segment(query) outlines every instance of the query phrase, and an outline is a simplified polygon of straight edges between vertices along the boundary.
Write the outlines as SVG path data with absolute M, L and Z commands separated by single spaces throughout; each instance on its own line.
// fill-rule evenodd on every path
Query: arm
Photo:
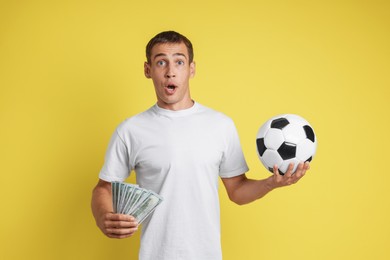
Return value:
M 124 238 L 132 236 L 136 232 L 138 228 L 138 224 L 134 217 L 128 215 L 120 214 L 114 214 L 112 206 L 111 183 L 101 180 L 100 179 L 93 191 L 92 198 L 92 211 L 97 225 L 105 235 L 111 238 Z
M 301 179 L 309 168 L 309 164 L 307 161 L 305 164 L 301 163 L 297 168 L 294 174 L 292 174 L 293 164 L 289 165 L 288 170 L 284 176 L 279 174 L 277 166 L 274 167 L 274 174 L 266 179 L 260 180 L 256 180 L 248 179 L 245 174 L 230 178 L 222 178 L 222 180 L 229 196 L 230 200 L 240 205 L 246 204 L 261 198 L 271 191 L 279 187 L 287 186 L 295 183 Z

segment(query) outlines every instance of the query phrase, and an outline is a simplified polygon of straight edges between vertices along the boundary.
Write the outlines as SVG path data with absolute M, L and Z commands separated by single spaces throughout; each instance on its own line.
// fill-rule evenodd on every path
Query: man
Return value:
M 241 205 L 257 200 L 276 188 L 296 183 L 310 167 L 308 163 L 301 163 L 292 175 L 293 164 L 284 176 L 279 175 L 277 167 L 274 167 L 274 175 L 264 180 L 252 180 L 247 178 L 245 174 L 248 170 L 242 151 L 236 129 L 231 119 L 221 113 L 205 107 L 191 99 L 189 81 L 195 74 L 192 43 L 184 36 L 171 30 L 157 35 L 147 44 L 147 61 L 144 65 L 145 77 L 152 79 L 158 103 L 146 111 L 130 118 L 119 125 L 112 137 L 99 178 L 99 182 L 93 191 L 92 208 L 97 225 L 106 236 L 113 238 L 125 238 L 134 234 L 138 228 L 138 224 L 132 216 L 113 214 L 110 181 L 124 181 L 133 169 L 136 173 L 139 186 L 155 191 L 165 199 L 155 211 L 143 224 L 139 260 L 173 260 L 177 259 L 192 260 L 213 260 L 222 259 L 220 243 L 220 224 L 218 190 L 218 177 L 221 177 L 229 197 L 234 202 Z

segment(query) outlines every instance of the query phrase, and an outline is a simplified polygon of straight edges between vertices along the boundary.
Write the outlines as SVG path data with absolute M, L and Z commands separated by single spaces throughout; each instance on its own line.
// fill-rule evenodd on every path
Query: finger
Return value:
M 300 164 L 298 168 L 299 175 L 301 175 L 301 177 L 305 175 L 306 171 L 310 168 L 309 162 L 305 162 L 304 164 L 303 162 L 301 163 Z
M 105 228 L 133 228 L 138 226 L 138 223 L 135 221 L 106 221 L 105 224 Z
M 304 163 L 300 162 L 298 165 L 297 170 L 296 168 L 295 175 L 298 177 L 300 177 L 303 171 L 304 165 Z
M 128 229 L 124 230 L 116 229 L 108 230 L 106 234 L 108 237 L 113 238 L 120 239 L 130 237 L 138 230 L 134 228 L 135 229 Z
M 301 174 L 303 177 L 308 169 L 309 171 L 310 166 L 309 162 L 301 163 L 303 164 L 302 167 Z
M 273 167 L 273 172 L 275 175 L 276 176 L 280 176 L 279 170 L 278 169 L 278 165 L 275 164 Z
M 310 168 L 310 162 L 306 161 L 304 164 L 304 167 L 305 171 L 309 170 Z
M 116 235 L 125 235 L 132 234 L 138 230 L 138 228 L 136 227 L 134 228 L 110 228 L 106 230 L 107 234 Z
M 129 215 L 120 214 L 116 214 L 108 213 L 106 216 L 104 223 L 104 227 L 105 229 L 110 228 L 128 228 L 137 227 L 138 225 L 138 223 L 134 217 Z
M 132 234 L 124 235 L 107 234 L 106 234 L 107 236 L 107 237 L 115 239 L 122 239 L 127 238 L 132 236 Z
M 107 234 L 108 237 L 116 239 L 124 239 L 130 237 L 134 235 L 134 233 L 130 233 L 132 234 L 119 235 L 111 234 Z
M 294 184 L 300 180 L 305 174 L 306 170 L 305 164 L 304 163 L 300 163 L 298 166 L 296 171 L 294 175 L 293 176 L 293 182 Z
M 119 235 L 112 234 L 108 234 L 106 235 L 110 238 L 117 239 L 122 239 L 127 238 L 132 236 L 134 234 Z
M 294 163 L 290 163 L 288 167 L 287 171 L 285 175 L 288 179 L 289 178 L 292 176 L 294 167 Z
M 106 219 L 108 220 L 115 221 L 133 221 L 136 219 L 133 216 L 124 214 L 119 214 L 109 213 L 106 215 Z

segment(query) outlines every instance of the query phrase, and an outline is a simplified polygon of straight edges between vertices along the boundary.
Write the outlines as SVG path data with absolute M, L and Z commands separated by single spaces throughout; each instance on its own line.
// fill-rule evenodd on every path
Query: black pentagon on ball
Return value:
M 257 148 L 260 156 L 263 156 L 264 153 L 267 148 L 266 147 L 264 143 L 264 138 L 259 138 L 256 140 L 257 146 Z
M 279 154 L 282 158 L 284 160 L 286 160 L 294 158 L 296 155 L 296 145 L 291 143 L 285 142 L 284 142 L 277 150 Z
M 303 126 L 303 127 L 306 134 L 306 137 L 314 143 L 315 141 L 315 135 L 313 129 L 308 125 L 307 125 Z
M 286 118 L 280 118 L 273 120 L 271 123 L 271 128 L 276 128 L 281 130 L 290 123 L 289 122 Z

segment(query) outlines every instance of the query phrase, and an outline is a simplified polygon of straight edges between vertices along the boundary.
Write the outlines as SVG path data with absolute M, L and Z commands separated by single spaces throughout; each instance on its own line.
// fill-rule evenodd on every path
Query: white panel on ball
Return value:
M 277 150 L 285 140 L 284 141 L 284 137 L 282 131 L 278 129 L 270 128 L 266 134 L 264 138 L 264 142 L 267 148 L 270 149 Z
M 286 142 L 288 142 L 296 144 L 305 139 L 306 137 L 306 135 L 302 125 L 296 124 L 293 122 L 286 126 L 282 131 Z
M 284 160 L 279 167 L 279 169 L 283 174 L 286 173 L 290 163 L 294 163 L 294 167 L 292 172 L 296 172 L 295 171 L 297 167 L 300 162 L 300 160 L 296 158 L 291 158 L 293 159 Z
M 266 169 L 273 168 L 274 165 L 281 165 L 283 161 L 283 160 L 276 151 L 268 149 L 268 150 L 265 151 L 262 157 L 262 158 L 265 163 L 265 166 L 268 168 Z
M 305 161 L 314 156 L 315 155 L 316 147 L 316 143 L 314 143 L 307 139 L 303 139 L 297 146 L 296 157 L 300 159 L 301 161 Z
M 305 119 L 297 115 L 293 114 L 287 114 L 283 116 L 291 122 L 295 122 L 293 123 L 296 124 L 303 126 L 306 125 L 310 125 Z

